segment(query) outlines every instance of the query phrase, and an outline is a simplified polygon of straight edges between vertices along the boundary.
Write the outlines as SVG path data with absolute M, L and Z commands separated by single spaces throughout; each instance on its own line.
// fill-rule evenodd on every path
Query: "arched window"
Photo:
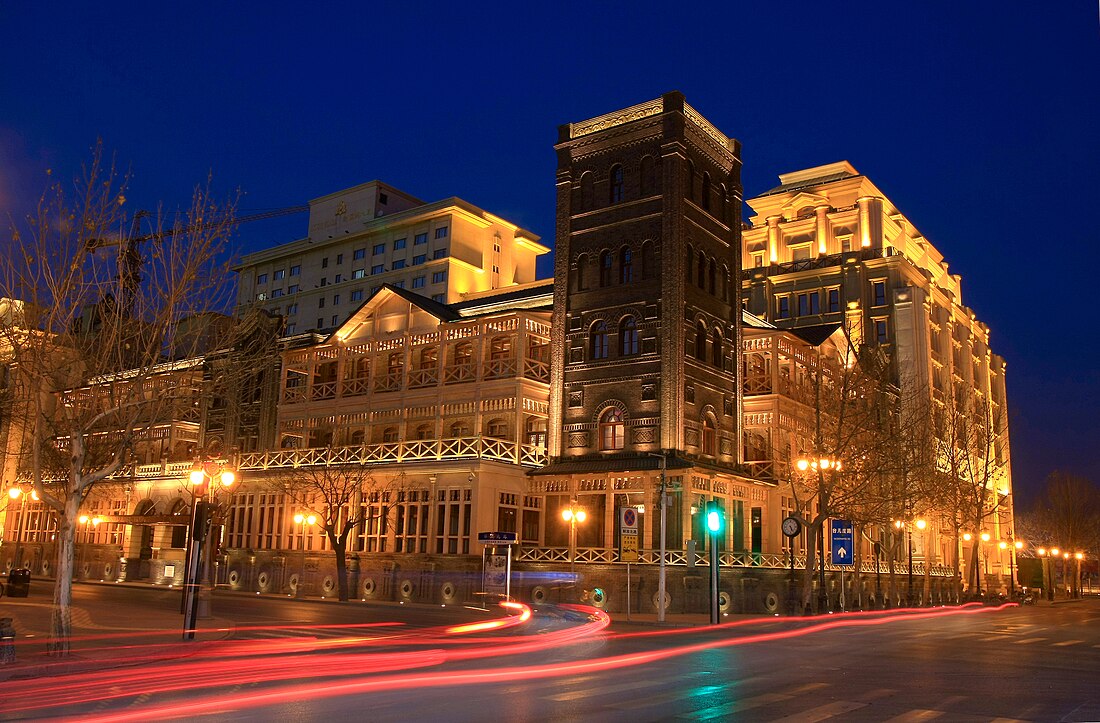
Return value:
M 620 262 L 619 269 L 620 283 L 629 283 L 633 280 L 632 257 L 632 253 L 629 248 L 625 247 L 620 250 Z
M 710 176 L 709 172 L 704 172 L 702 176 L 702 183 L 700 199 L 701 199 L 701 207 L 706 211 L 710 212 Z
M 581 175 L 580 182 L 580 211 L 588 211 L 593 209 L 594 205 L 594 175 L 590 172 L 586 172 Z
M 362 429 L 355 429 L 351 434 L 349 438 L 349 443 L 354 446 L 361 445 L 365 442 L 365 431 Z
M 425 424 L 420 424 L 415 431 L 415 440 L 431 440 L 434 436 L 434 431 L 431 425 Z
M 454 363 L 457 365 L 468 365 L 472 363 L 473 357 L 473 352 L 472 345 L 467 342 L 456 345 L 454 352 Z
M 706 349 L 707 331 L 703 321 L 697 322 L 696 339 L 695 358 L 700 361 L 706 361 Z
M 717 434 L 716 425 L 714 419 L 710 414 L 706 414 L 703 419 L 702 440 L 701 450 L 704 455 L 714 456 L 716 453 L 717 443 Z
M 621 410 L 616 407 L 610 407 L 602 413 L 599 422 L 600 450 L 616 450 L 623 449 L 625 440 L 625 427 Z
M 715 295 L 716 283 L 716 262 L 711 258 L 708 264 L 708 290 L 711 295 Z
M 449 433 L 451 438 L 461 438 L 470 436 L 470 432 L 468 424 L 463 421 L 458 421 L 450 424 Z
M 399 441 L 399 433 L 397 427 L 386 427 L 383 431 L 382 441 L 385 443 L 395 443 Z
M 508 434 L 508 425 L 505 419 L 499 418 L 494 418 L 487 423 L 486 430 L 488 436 L 500 439 L 506 439 Z
M 637 354 L 639 350 L 637 325 L 634 316 L 627 316 L 620 322 L 619 331 L 621 354 L 623 356 L 628 356 Z
M 723 342 L 721 332 L 717 329 L 712 330 L 712 344 L 711 348 L 712 358 L 712 364 L 720 369 L 723 367 Z
M 642 245 L 641 250 L 641 279 L 649 279 L 653 274 L 654 270 L 653 243 L 649 241 L 645 241 Z
M 609 349 L 608 331 L 606 322 L 601 320 L 592 325 L 590 336 L 590 359 L 604 359 L 608 357 Z
M 609 201 L 612 205 L 623 201 L 624 186 L 623 169 L 622 165 L 616 165 L 611 168 L 609 179 L 610 180 Z
M 547 419 L 538 417 L 527 417 L 525 425 L 526 439 L 527 444 L 534 446 L 545 448 L 547 444 Z
M 645 155 L 640 162 L 640 189 L 642 198 L 655 194 L 657 190 L 655 161 L 652 155 Z
M 588 262 L 588 255 L 582 254 L 577 259 L 575 275 L 575 291 L 582 291 L 586 289 L 586 282 L 585 273 Z
M 438 364 L 438 347 L 424 347 L 420 353 L 419 368 L 422 370 L 428 370 L 436 368 Z
M 611 285 L 613 260 L 610 251 L 603 251 L 599 258 L 599 286 L 604 287 Z
M 388 373 L 392 375 L 401 373 L 404 365 L 404 356 L 403 352 L 394 352 L 389 355 L 387 363 Z
M 703 251 L 699 251 L 697 257 L 698 270 L 697 271 L 697 284 L 700 289 L 705 289 L 706 277 L 707 259 Z

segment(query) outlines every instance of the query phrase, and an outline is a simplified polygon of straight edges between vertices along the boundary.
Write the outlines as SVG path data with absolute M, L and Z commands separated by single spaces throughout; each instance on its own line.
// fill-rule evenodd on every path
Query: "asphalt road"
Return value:
M 1043 721 L 1100 721 L 1100 601 L 945 615 L 903 614 L 892 618 L 832 616 L 816 620 L 740 619 L 722 629 L 672 629 L 616 623 L 599 632 L 588 617 L 542 609 L 525 625 L 468 637 L 440 635 L 438 626 L 453 624 L 460 611 L 421 607 L 334 605 L 246 598 L 216 601 L 217 615 L 234 615 L 233 639 L 243 645 L 292 643 L 290 648 L 219 649 L 185 669 L 180 662 L 154 662 L 114 681 L 111 695 L 95 696 L 47 711 L 49 715 L 128 716 L 135 721 L 164 717 L 259 721 L 287 720 L 548 721 L 750 720 Z M 124 688 L 164 675 L 166 681 L 155 690 L 129 697 Z M 202 686 L 174 683 L 197 672 L 210 674 Z M 416 638 L 408 623 L 438 627 L 427 638 Z M 152 599 L 130 598 L 125 605 L 139 616 L 141 604 L 162 604 Z M 397 626 L 362 632 L 363 623 L 399 622 Z M 15 713 L 8 717 L 41 717 L 46 711 Z M 104 591 L 103 605 L 124 606 Z M 0 689 L 6 701 L 14 689 Z

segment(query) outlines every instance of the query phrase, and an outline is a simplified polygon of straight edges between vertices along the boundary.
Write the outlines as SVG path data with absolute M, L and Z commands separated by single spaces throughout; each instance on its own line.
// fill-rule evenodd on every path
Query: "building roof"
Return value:
M 785 330 L 813 346 L 818 346 L 822 344 L 838 330 L 842 328 L 842 325 L 838 323 L 830 323 L 810 326 L 789 328 Z
M 847 160 L 780 175 L 780 185 L 764 192 L 759 196 L 766 196 L 798 190 L 804 188 L 860 176 L 857 170 Z
M 495 289 L 489 292 L 480 292 L 475 296 L 449 305 L 463 317 L 468 317 L 500 312 L 500 311 L 513 309 L 540 310 L 549 311 L 553 304 L 553 279 L 543 279 L 513 288 Z
M 560 459 L 552 462 L 541 468 L 528 471 L 528 475 L 535 476 L 561 474 L 612 472 L 628 470 L 632 471 L 655 470 L 661 469 L 661 458 L 657 455 L 650 455 L 620 454 L 596 458 L 588 457 L 573 459 Z M 685 469 L 697 466 L 692 462 L 679 458 L 673 451 L 667 455 L 665 468 L 669 470 Z

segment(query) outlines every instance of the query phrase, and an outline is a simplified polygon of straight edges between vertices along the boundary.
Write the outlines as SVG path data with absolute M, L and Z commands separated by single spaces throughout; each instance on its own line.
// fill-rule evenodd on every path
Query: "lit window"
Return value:
M 759 268 L 763 266 L 763 261 L 764 257 L 763 253 L 755 253 L 757 254 L 752 254 L 753 264 L 754 267 Z
M 487 432 L 488 436 L 500 439 L 503 439 L 507 437 L 507 424 L 505 420 L 497 418 L 497 419 L 490 420 L 487 426 Z
M 627 316 L 622 321 L 619 328 L 621 351 L 622 356 L 628 356 L 637 354 L 639 350 L 637 325 L 633 316 Z
M 280 269 L 273 272 L 273 277 L 272 275 L 273 280 L 277 281 L 283 279 L 285 274 L 284 270 Z
M 609 349 L 607 326 L 605 322 L 601 320 L 595 323 L 592 328 L 590 338 L 590 358 L 595 359 L 604 359 L 608 357 Z
M 616 407 L 611 407 L 603 412 L 599 422 L 600 450 L 618 450 L 623 449 L 625 440 L 625 427 L 621 410 Z
M 359 279 L 364 278 L 365 274 L 365 269 L 353 269 L 352 279 Z
M 396 239 L 393 243 L 393 250 L 400 250 L 406 248 L 406 238 Z
M 798 247 L 794 247 L 791 249 L 792 261 L 802 261 L 810 259 L 810 248 L 808 244 Z
M 702 454 L 712 456 L 716 454 L 716 426 L 713 418 L 709 414 L 703 419 Z
M 472 346 L 468 343 L 456 345 L 454 353 L 454 361 L 455 365 L 467 365 L 472 363 Z
M 447 238 L 448 234 L 448 227 L 440 227 L 435 230 L 435 238 L 440 239 Z

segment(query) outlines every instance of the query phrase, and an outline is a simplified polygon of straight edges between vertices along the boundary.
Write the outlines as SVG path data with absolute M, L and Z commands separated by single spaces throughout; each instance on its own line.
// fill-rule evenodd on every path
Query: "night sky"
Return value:
M 1025 497 L 1055 467 L 1093 477 L 1100 432 L 1100 355 L 1090 282 L 1100 247 L 1096 218 L 1100 187 L 1100 38 L 1096 2 L 955 2 L 907 3 L 695 3 L 575 3 L 486 5 L 411 3 L 412 9 L 378 9 L 391 3 L 221 4 L 103 3 L 5 3 L 0 9 L 0 214 L 23 215 L 45 185 L 45 168 L 64 178 L 74 174 L 98 136 L 133 173 L 130 209 L 186 206 L 193 187 L 212 172 L 219 190 L 244 192 L 240 214 L 288 206 L 377 178 L 428 201 L 457 195 L 530 229 L 552 247 L 556 127 L 677 91 L 725 133 L 742 140 L 746 198 L 777 185 L 777 174 L 845 159 L 872 179 L 963 276 L 963 299 L 992 329 L 992 348 L 1007 359 L 1014 474 L 1017 491 Z M 241 226 L 241 253 L 305 236 L 306 218 L 301 216 Z

